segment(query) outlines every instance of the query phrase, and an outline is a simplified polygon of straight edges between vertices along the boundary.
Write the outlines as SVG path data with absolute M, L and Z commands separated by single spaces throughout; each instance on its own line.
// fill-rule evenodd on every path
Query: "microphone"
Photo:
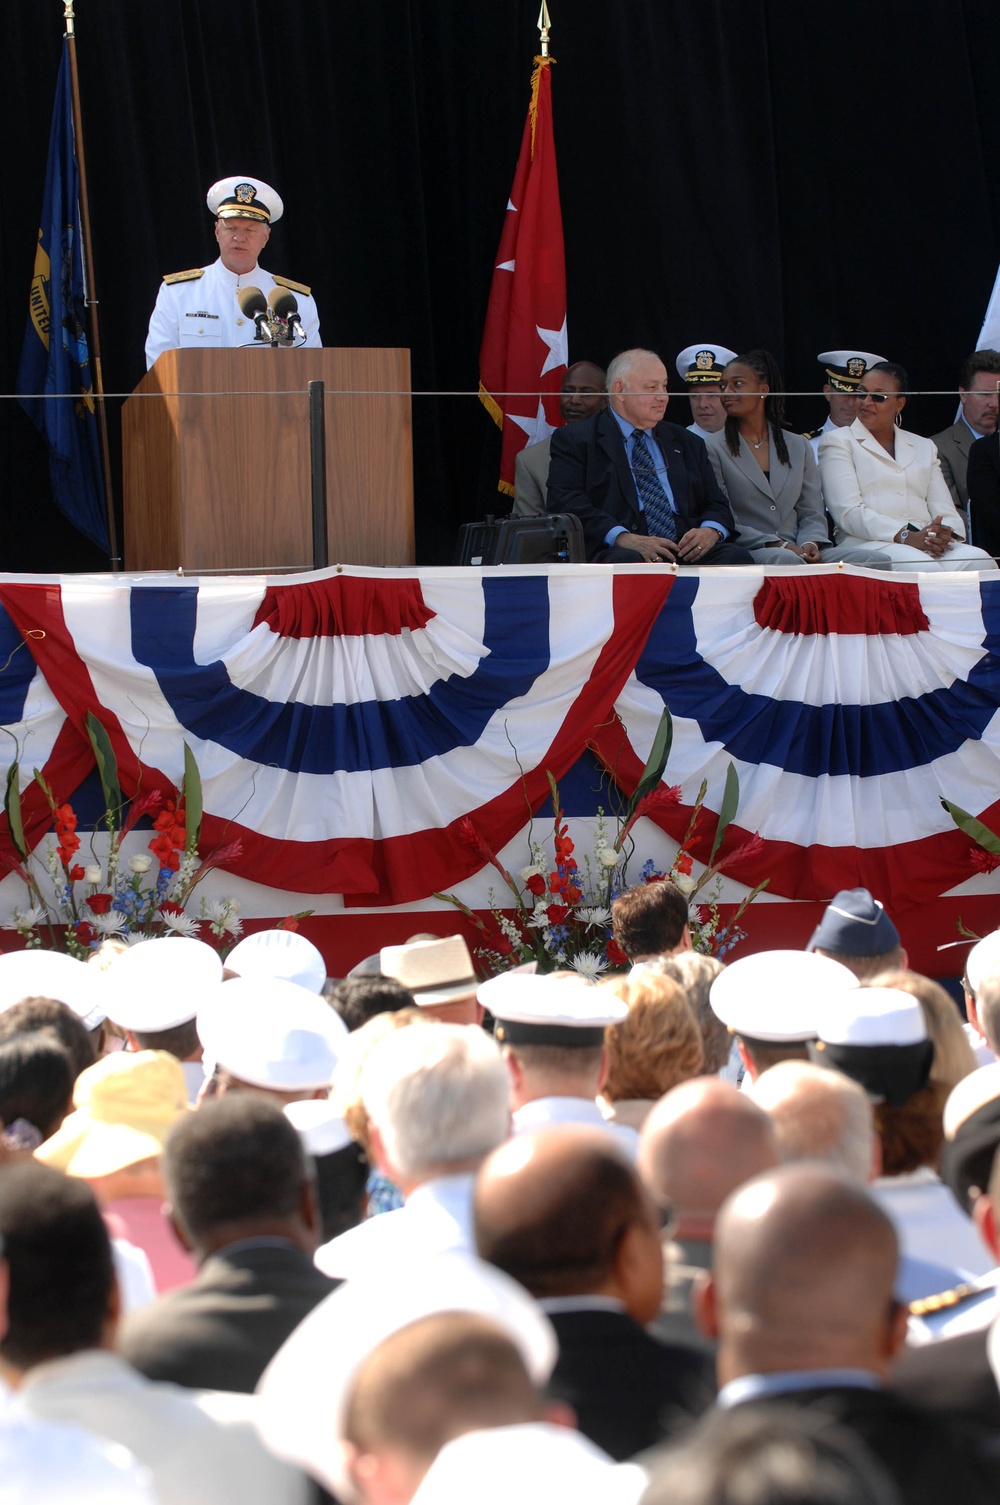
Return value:
M 294 331 L 297 324 L 300 334 L 304 336 L 297 300 L 291 291 L 283 288 L 278 288 L 272 293 L 271 304 L 271 310 L 274 316 L 282 321 L 286 326 L 290 336 L 294 339 Z
M 256 338 L 261 339 L 270 338 L 269 333 L 265 334 L 263 326 L 267 324 L 267 302 L 261 290 L 254 286 L 247 286 L 237 290 L 237 299 L 239 306 L 245 317 L 252 319 L 256 327 Z

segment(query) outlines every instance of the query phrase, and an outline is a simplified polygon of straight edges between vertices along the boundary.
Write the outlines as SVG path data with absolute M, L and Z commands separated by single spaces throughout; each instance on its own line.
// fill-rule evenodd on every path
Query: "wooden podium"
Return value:
M 291 350 L 264 348 L 171 350 L 158 357 L 123 409 L 125 569 L 130 570 L 260 570 L 313 567 L 310 475 L 309 380 L 324 380 L 328 548 L 329 563 L 406 567 L 414 562 L 414 539 L 409 350 L 393 348 Z

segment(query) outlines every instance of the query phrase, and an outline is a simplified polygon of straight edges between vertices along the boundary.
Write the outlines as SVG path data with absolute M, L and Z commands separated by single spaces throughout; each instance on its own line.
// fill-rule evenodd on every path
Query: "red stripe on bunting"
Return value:
M 270 587 L 264 595 L 253 622 L 253 628 L 264 623 L 277 636 L 298 639 L 370 635 L 395 636 L 424 628 L 436 613 L 426 605 L 419 579 L 381 579 L 338 576 L 315 581 L 307 581 Z
M 956 828 L 919 839 L 876 848 L 809 846 L 761 838 L 757 853 L 726 867 L 726 875 L 750 888 L 768 878 L 768 894 L 782 898 L 826 902 L 838 891 L 863 885 L 877 897 L 891 894 L 894 914 L 930 902 L 977 872 L 969 856 L 973 843 Z M 627 796 L 634 792 L 644 766 L 631 744 L 624 726 L 616 716 L 615 723 L 600 728 L 591 746 Z M 680 804 L 650 811 L 649 818 L 679 844 L 684 839 L 694 806 Z M 703 807 L 702 821 L 688 848 L 695 859 L 707 865 L 718 824 L 716 813 Z M 721 851 L 723 856 L 734 853 L 755 834 L 733 823 L 728 827 Z M 1000 799 L 978 814 L 985 824 L 996 830 L 1000 821 Z
M 824 635 L 835 633 L 858 635 L 911 635 L 929 630 L 929 622 L 922 608 L 918 584 L 838 574 L 835 588 L 831 590 L 829 576 L 799 575 L 785 571 L 794 578 L 765 577 L 754 599 L 754 616 L 759 626 L 775 631 L 798 635 Z

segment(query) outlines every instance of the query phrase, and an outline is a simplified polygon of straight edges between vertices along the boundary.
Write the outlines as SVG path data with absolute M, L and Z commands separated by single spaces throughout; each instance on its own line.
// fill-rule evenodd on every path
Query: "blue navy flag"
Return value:
M 52 121 L 42 210 L 29 302 L 29 310 L 17 381 L 20 403 L 48 444 L 51 486 L 55 503 L 72 525 L 107 552 L 109 546 L 98 430 L 86 327 L 79 179 L 72 108 L 69 54 L 64 42 Z

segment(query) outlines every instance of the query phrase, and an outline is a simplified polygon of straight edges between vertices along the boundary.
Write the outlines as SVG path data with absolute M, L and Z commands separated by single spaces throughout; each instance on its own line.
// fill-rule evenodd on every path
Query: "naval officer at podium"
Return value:
M 283 214 L 283 203 L 277 192 L 263 181 L 247 177 L 231 177 L 216 182 L 207 194 L 207 206 L 215 218 L 214 231 L 221 255 L 210 265 L 164 276 L 151 318 L 145 348 L 147 368 L 167 349 L 228 348 L 261 343 L 253 314 L 242 305 L 238 294 L 247 289 L 258 289 L 268 313 L 277 306 L 285 311 L 279 343 L 316 349 L 321 345 L 318 311 L 308 287 L 260 268 L 257 260 L 269 238 L 270 228 Z M 243 304 L 253 301 L 245 295 Z

